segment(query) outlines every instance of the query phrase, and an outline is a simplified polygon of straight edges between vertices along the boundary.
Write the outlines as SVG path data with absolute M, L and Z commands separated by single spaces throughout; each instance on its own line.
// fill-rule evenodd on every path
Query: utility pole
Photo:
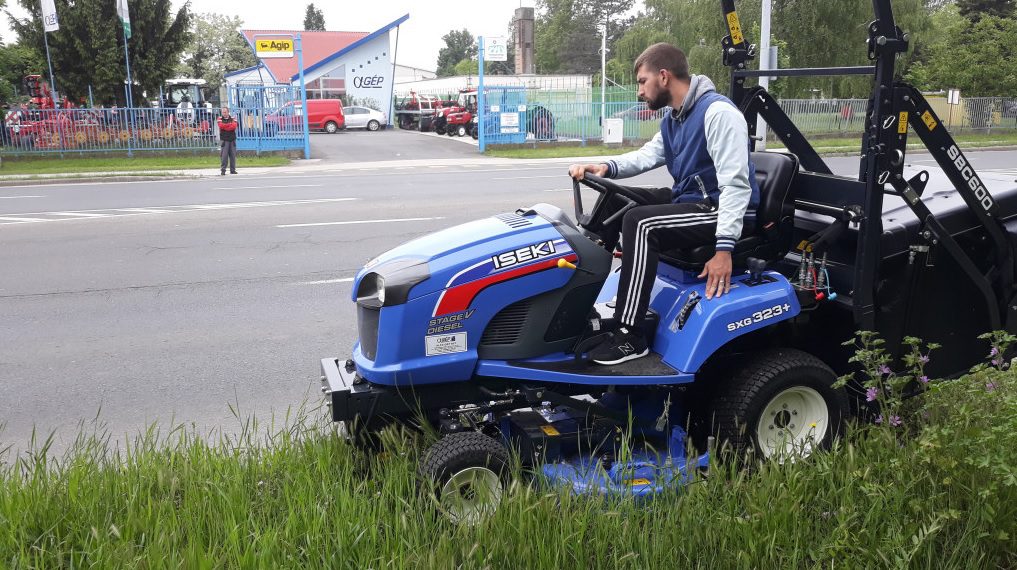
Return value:
M 605 11 L 603 25 L 601 49 L 601 62 L 602 66 L 601 75 L 601 98 L 602 102 L 601 117 L 601 124 L 603 128 L 603 120 L 606 116 L 606 38 L 608 17 Z
M 759 54 L 760 70 L 766 70 L 773 69 L 774 62 L 770 62 L 770 37 L 772 0 L 762 0 L 761 33 L 760 44 L 758 52 Z M 766 146 L 766 135 L 767 125 L 763 119 L 759 117 L 757 124 L 756 135 L 760 137 L 760 141 L 757 141 L 756 150 L 765 150 Z M 770 77 L 764 75 L 759 77 L 759 85 L 768 90 Z

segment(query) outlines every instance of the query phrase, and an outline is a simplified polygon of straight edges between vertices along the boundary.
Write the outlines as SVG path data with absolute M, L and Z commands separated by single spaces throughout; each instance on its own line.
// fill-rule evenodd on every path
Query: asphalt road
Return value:
M 477 156 L 477 148 L 469 137 L 460 140 L 456 140 L 434 134 L 396 129 L 387 129 L 374 132 L 359 130 L 340 131 L 334 134 L 317 133 L 311 134 L 312 157 L 327 163 L 369 162 L 426 158 L 442 159 L 473 158 Z
M 346 172 L 248 176 L 179 181 L 0 187 L 0 423 L 5 424 L 0 444 L 23 448 L 35 427 L 41 435 L 56 429 L 56 450 L 73 440 L 78 424 L 99 416 L 115 437 L 136 433 L 154 421 L 183 423 L 204 432 L 240 429 L 229 404 L 239 405 L 240 415 L 279 416 L 304 401 L 318 404 L 318 361 L 325 356 L 348 356 L 356 335 L 349 280 L 367 259 L 411 238 L 458 223 L 545 201 L 572 211 L 565 164 L 521 163 L 513 166 L 487 165 L 416 168 L 383 167 Z M 1001 177 L 1017 178 L 1015 152 L 970 153 L 974 164 Z M 399 133 L 344 133 L 336 137 L 355 146 L 399 143 Z M 661 170 L 633 179 L 632 184 L 668 185 L 668 175 Z M 851 159 L 833 159 L 836 170 L 849 173 L 857 168 Z

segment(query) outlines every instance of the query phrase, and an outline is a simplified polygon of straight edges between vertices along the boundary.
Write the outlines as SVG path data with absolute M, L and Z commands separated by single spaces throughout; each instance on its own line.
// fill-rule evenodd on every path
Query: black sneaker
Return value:
M 622 326 L 610 339 L 601 344 L 590 352 L 590 360 L 596 364 L 607 365 L 615 365 L 642 357 L 649 354 L 647 343 L 642 334 L 630 330 Z

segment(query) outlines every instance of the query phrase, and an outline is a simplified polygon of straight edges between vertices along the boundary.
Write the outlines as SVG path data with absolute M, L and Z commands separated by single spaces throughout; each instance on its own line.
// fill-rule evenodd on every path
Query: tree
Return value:
M 304 21 L 304 30 L 309 31 L 324 31 L 326 30 L 323 12 L 315 7 L 314 3 L 307 4 Z
M 607 21 L 607 44 L 609 53 L 616 41 L 632 23 L 633 19 L 622 19 L 617 16 L 631 10 L 633 0 L 539 0 L 538 5 L 538 16 L 535 23 L 535 59 L 538 73 L 592 73 L 600 70 L 600 50 L 603 26 Z
M 224 82 L 224 76 L 227 72 L 257 65 L 257 60 L 239 30 L 242 23 L 241 18 L 212 13 L 207 13 L 195 17 L 192 29 L 192 39 L 185 51 L 185 55 L 179 69 L 181 74 L 191 77 L 205 79 L 208 90 L 215 90 Z
M 45 61 L 33 50 L 19 44 L 0 46 L 0 106 L 15 99 L 15 92 L 24 97 L 25 93 L 22 89 L 22 79 L 27 75 L 38 73 L 45 68 Z
M 993 96 L 1011 96 L 1017 92 L 1017 61 L 1010 56 L 1012 41 L 1017 35 L 1017 19 L 986 15 L 973 22 L 960 15 L 960 6 L 948 6 L 936 14 L 934 24 L 938 34 L 937 41 L 928 47 L 926 60 L 908 77 L 921 87 L 928 89 L 960 89 L 964 97 Z
M 818 2 L 814 0 L 773 0 L 772 41 L 782 46 L 780 57 L 783 64 L 798 67 L 869 65 L 864 40 L 867 36 L 866 25 L 873 19 L 872 0 L 839 0 L 835 2 Z M 645 0 L 646 10 L 616 44 L 609 70 L 622 71 L 629 69 L 640 52 L 654 42 L 667 41 L 684 49 L 687 53 L 691 72 L 710 76 L 722 92 L 727 90 L 730 70 L 722 65 L 720 39 L 728 33 L 717 0 Z M 827 97 L 851 97 L 868 96 L 872 79 L 859 77 L 783 78 L 771 83 L 771 91 L 777 95 L 789 97 L 807 97 L 817 93 Z M 895 0 L 894 10 L 899 26 L 911 34 L 912 52 L 901 57 L 901 70 L 906 70 L 929 35 L 929 12 L 925 0 Z M 744 0 L 738 4 L 738 12 L 747 42 L 759 45 L 761 0 Z
M 1015 12 L 1015 0 L 957 0 L 957 5 L 960 15 L 965 17 L 973 21 L 977 21 L 983 16 L 992 16 L 1000 18 L 1004 18 L 1013 17 Z
M 441 37 L 446 46 L 440 49 L 437 62 L 437 75 L 441 77 L 454 75 L 456 65 L 462 60 L 475 58 L 477 54 L 476 39 L 466 28 L 459 31 L 453 30 Z
M 52 62 L 60 92 L 79 99 L 85 98 L 90 85 L 98 102 L 124 101 L 123 87 L 126 78 L 122 30 L 115 11 L 115 3 L 108 0 L 54 0 L 60 19 L 60 29 L 48 36 Z M 128 0 L 133 35 L 128 42 L 132 75 L 136 92 L 158 93 L 160 85 L 173 74 L 180 56 L 190 39 L 191 14 L 187 3 L 173 13 L 171 0 Z M 17 0 L 29 15 L 21 20 L 8 14 L 20 43 L 45 58 L 40 6 L 38 0 Z M 135 97 L 135 104 L 142 105 L 141 98 Z

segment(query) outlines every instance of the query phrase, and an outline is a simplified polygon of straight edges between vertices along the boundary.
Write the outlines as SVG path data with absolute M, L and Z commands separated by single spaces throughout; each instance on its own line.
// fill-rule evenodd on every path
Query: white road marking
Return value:
M 352 282 L 355 278 L 340 278 L 338 279 L 320 280 L 316 281 L 302 282 L 299 284 L 306 285 L 311 285 L 330 284 L 339 283 Z
M 78 212 L 50 212 L 46 215 L 61 216 L 67 216 L 84 218 L 103 217 L 107 217 L 111 214 L 88 213 Z
M 78 221 L 99 218 L 116 218 L 129 216 L 167 214 L 214 210 L 312 204 L 352 201 L 357 198 L 330 198 L 326 199 L 316 199 L 234 203 L 211 204 L 174 205 L 146 208 L 96 209 L 92 210 L 48 212 L 10 213 L 0 217 L 0 225 L 47 222 Z M 43 217 L 41 216 L 63 216 L 61 217 Z
M 7 220 L 7 222 L 0 222 L 0 225 L 4 225 L 10 223 L 26 223 L 45 222 L 50 220 L 38 218 L 22 217 L 12 217 L 0 216 L 0 220 Z
M 530 176 L 508 177 L 496 177 L 490 179 L 492 180 L 516 180 L 531 179 L 554 178 L 563 178 L 567 175 L 563 174 L 558 175 L 552 175 Z
M 320 184 L 297 184 L 295 185 L 284 185 L 262 186 L 227 187 L 217 187 L 212 190 L 231 190 L 254 189 L 268 189 L 291 188 L 314 187 L 320 187 L 324 185 Z
M 46 196 L 32 195 L 23 195 L 19 196 L 0 196 L 0 199 L 17 199 L 38 198 L 43 198 Z
M 416 221 L 421 221 L 440 220 L 444 217 L 422 217 L 420 218 L 386 219 L 368 220 L 360 220 L 332 222 L 313 223 L 291 224 L 277 225 L 274 227 L 281 228 L 305 227 L 320 226 L 345 225 L 362 224 L 385 223 Z

